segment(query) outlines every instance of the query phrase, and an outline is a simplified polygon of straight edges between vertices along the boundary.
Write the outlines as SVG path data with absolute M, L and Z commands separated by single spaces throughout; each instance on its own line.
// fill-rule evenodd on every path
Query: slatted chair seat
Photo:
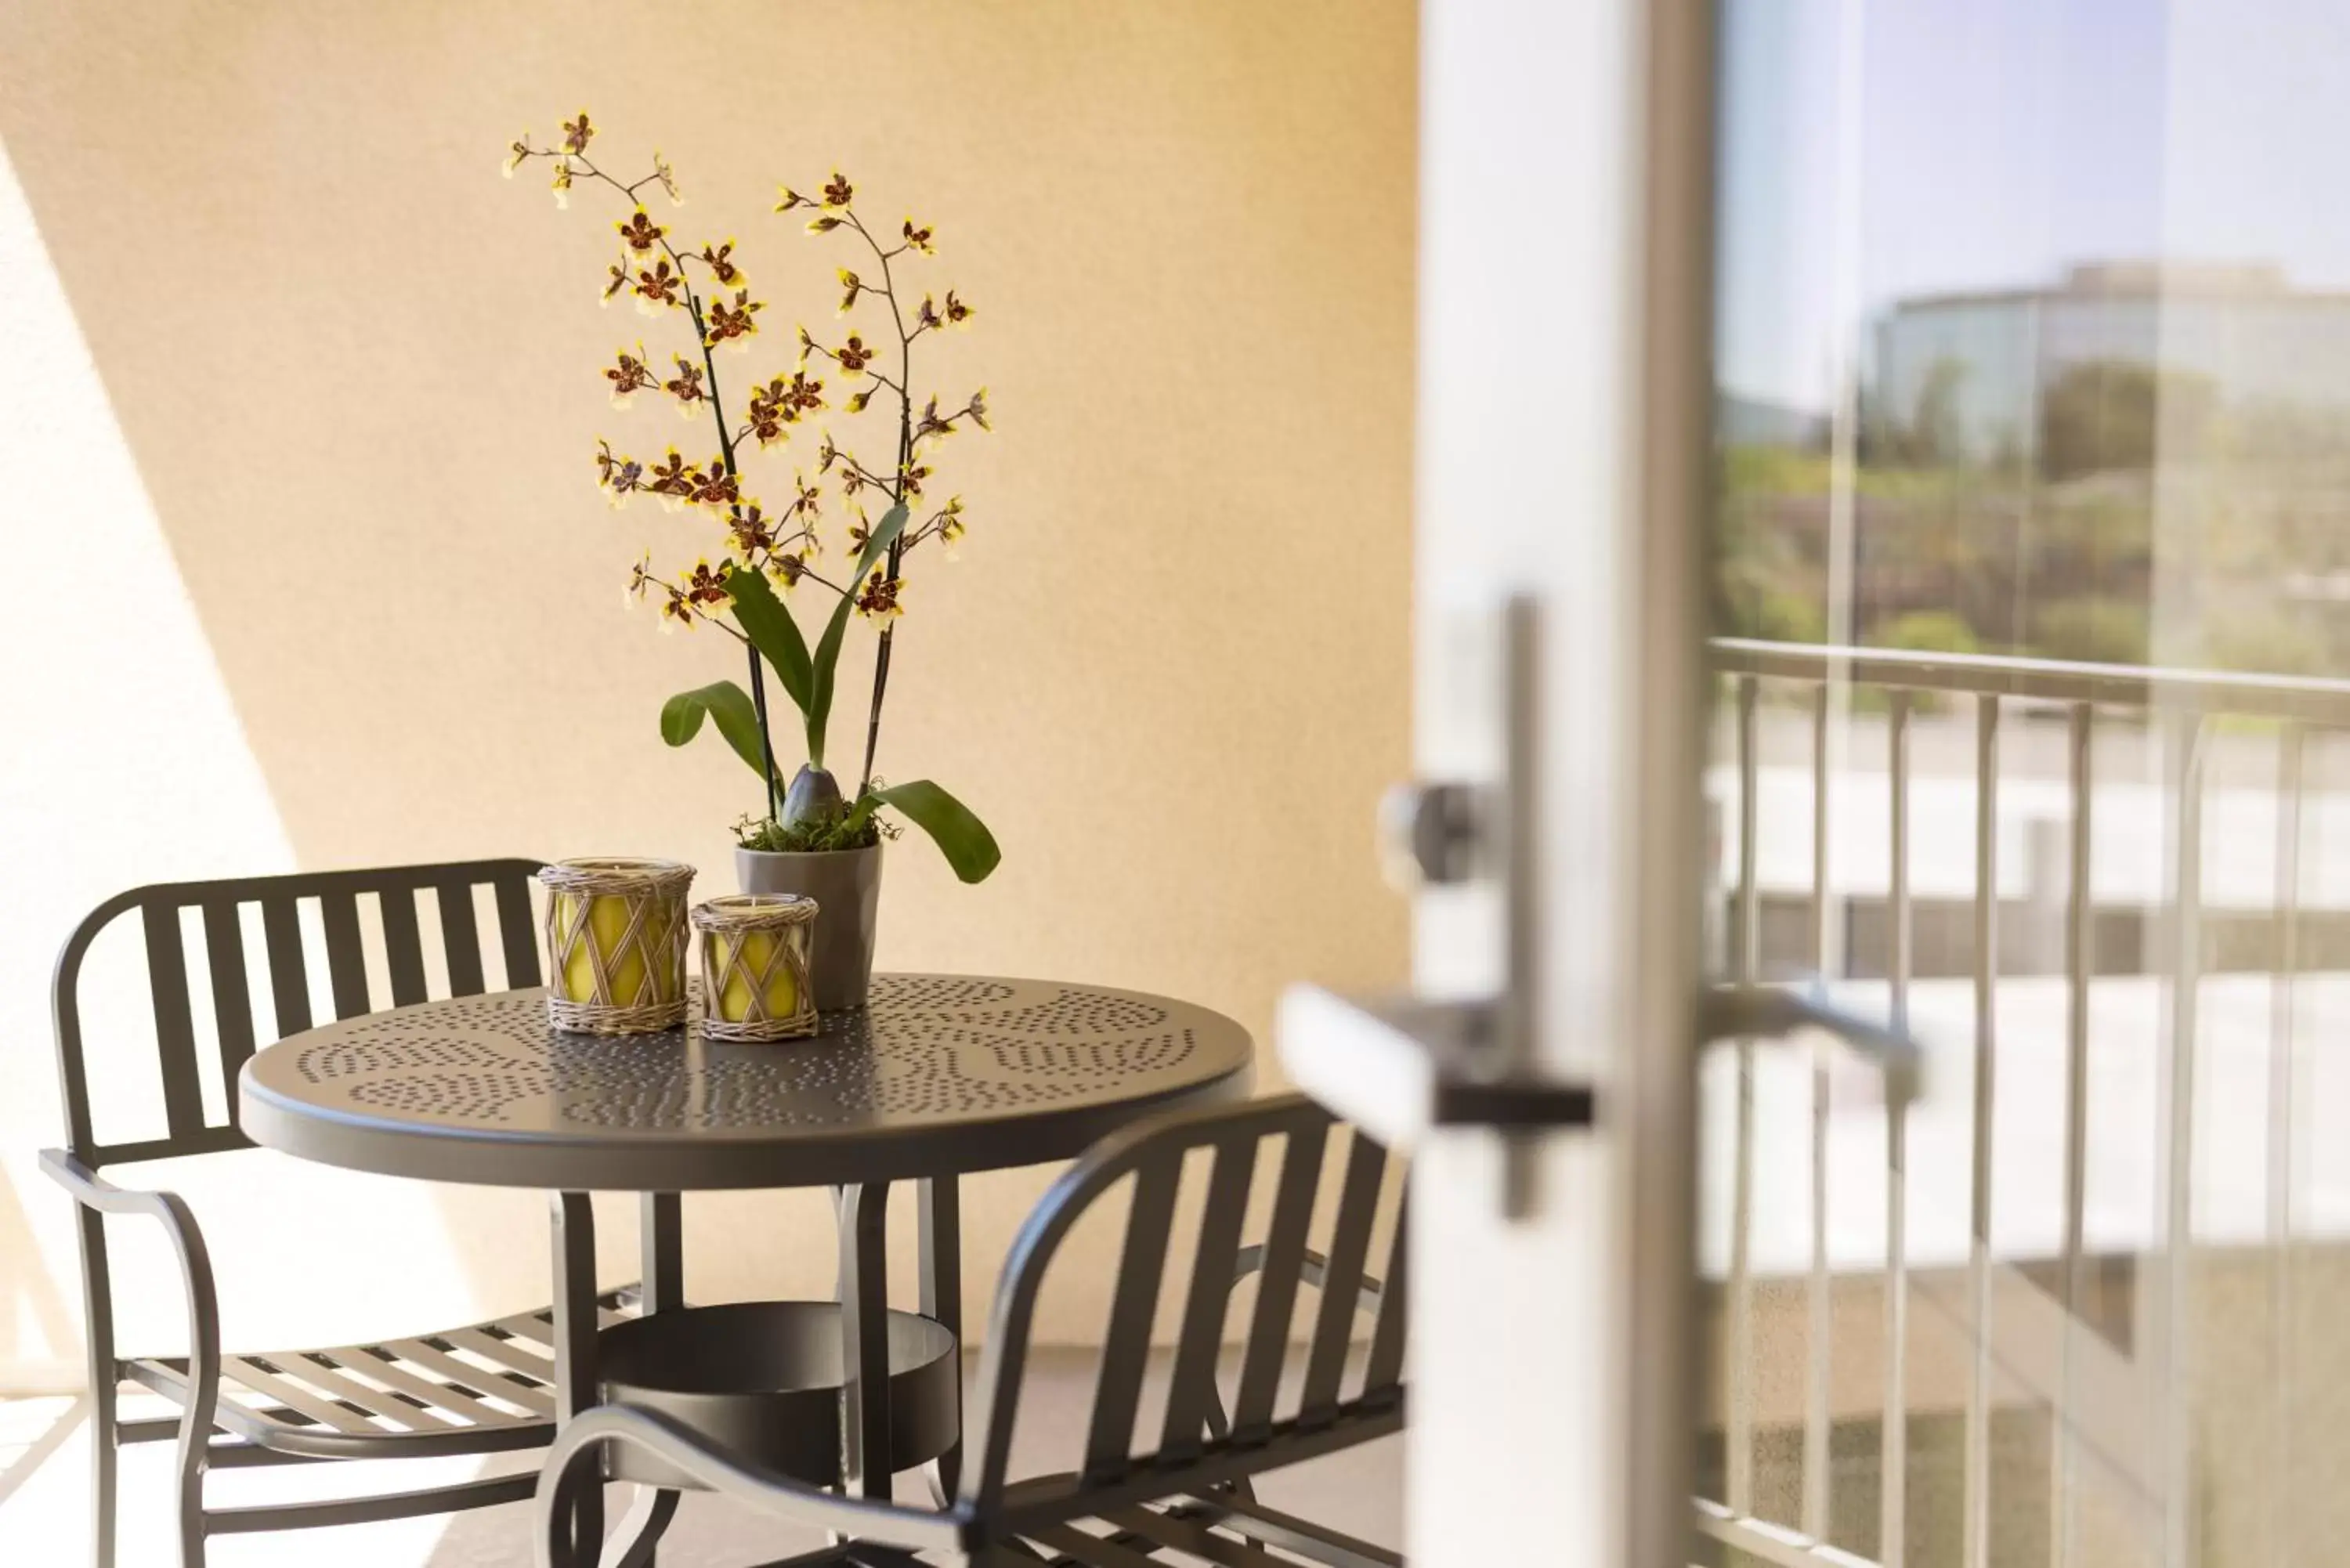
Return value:
M 553 1314 L 543 1310 L 384 1343 L 326 1348 L 223 1355 L 213 1428 L 257 1448 L 311 1458 L 401 1458 L 502 1451 L 546 1445 L 553 1436 L 556 1410 Z M 189 1396 L 185 1358 L 154 1357 L 126 1360 L 121 1368 L 130 1379 L 184 1407 Z M 599 1298 L 600 1326 L 608 1327 L 632 1315 L 638 1293 L 631 1286 Z
M 1054 1525 L 1037 1525 L 1015 1536 L 1016 1542 L 1049 1563 L 1080 1568 L 1161 1568 L 1171 1561 L 1223 1563 L 1232 1568 L 1296 1568 L 1299 1558 L 1335 1568 L 1395 1568 L 1399 1558 L 1390 1550 L 1351 1537 L 1326 1525 L 1274 1510 L 1255 1501 L 1222 1492 L 1199 1496 L 1180 1495 L 1159 1503 L 1111 1510 Z M 1278 1557 L 1263 1549 L 1275 1546 L 1293 1555 Z
M 1388 1158 L 1358 1129 L 1338 1128 L 1348 1146 L 1337 1161 L 1330 1114 L 1298 1095 L 1166 1115 L 1104 1140 L 1056 1182 L 1023 1227 L 998 1291 L 979 1379 L 981 1392 L 959 1494 L 938 1510 L 823 1491 L 731 1452 L 667 1415 L 609 1405 L 579 1415 L 559 1433 L 539 1479 L 539 1568 L 585 1568 L 602 1547 L 578 1528 L 583 1489 L 601 1484 L 605 1446 L 641 1450 L 708 1488 L 848 1542 L 768 1563 L 765 1568 L 1165 1568 L 1205 1563 L 1229 1568 L 1401 1568 L 1398 1553 L 1257 1501 L 1251 1478 L 1397 1433 L 1405 1419 L 1406 1231 L 1399 1202 L 1379 1275 L 1369 1272 Z M 1061 1244 L 1081 1216 L 1115 1189 L 1131 1196 L 1080 1468 L 1014 1480 L 1007 1474 L 1040 1288 Z M 1162 1414 L 1140 1419 L 1154 1313 L 1167 1275 L 1188 1156 L 1210 1157 Z M 1232 1291 L 1251 1277 L 1257 1282 L 1228 1416 L 1216 1374 Z M 1272 1188 L 1264 1240 L 1244 1247 L 1242 1235 L 1259 1182 Z M 1317 1215 L 1328 1214 L 1328 1240 L 1320 1251 L 1307 1245 Z M 1311 1322 L 1301 1358 L 1291 1340 L 1297 1309 Z

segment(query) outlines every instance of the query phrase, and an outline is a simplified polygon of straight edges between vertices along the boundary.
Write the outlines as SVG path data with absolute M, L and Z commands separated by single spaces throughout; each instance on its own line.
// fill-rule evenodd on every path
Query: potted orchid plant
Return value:
M 640 495 L 716 525 L 716 548 L 681 571 L 658 567 L 650 550 L 630 569 L 629 597 L 657 602 L 665 628 L 712 628 L 739 645 L 748 685 L 723 679 L 671 697 L 659 716 L 663 741 L 682 747 L 709 725 L 761 781 L 765 811 L 738 823 L 738 876 L 743 891 L 805 893 L 819 903 L 811 969 L 819 1008 L 861 1005 L 869 976 L 883 842 L 899 832 L 891 813 L 929 835 L 962 881 L 977 883 L 994 870 L 1001 851 L 983 822 L 931 780 L 888 784 L 874 770 L 910 556 L 927 548 L 946 555 L 968 527 L 961 496 L 934 499 L 932 465 L 941 442 L 964 427 L 990 428 L 983 388 L 953 403 L 917 388 L 916 345 L 928 335 L 969 325 L 973 313 L 955 291 L 916 295 L 905 273 L 935 252 L 933 230 L 909 218 L 895 230 L 867 222 L 850 182 L 837 172 L 812 195 L 784 187 L 775 213 L 807 213 L 806 232 L 855 242 L 868 271 L 840 268 L 840 317 L 867 309 L 873 337 L 853 325 L 833 344 L 800 327 L 791 369 L 747 385 L 732 412 L 717 356 L 745 356 L 757 345 L 765 301 L 754 297 L 732 238 L 691 246 L 651 215 L 641 197 L 655 189 L 681 205 L 673 171 L 656 151 L 650 173 L 624 183 L 588 157 L 595 130 L 583 110 L 554 147 L 535 146 L 527 133 L 510 146 L 504 171 L 546 159 L 558 206 L 580 182 L 605 186 L 624 204 L 601 299 L 624 299 L 691 341 L 661 369 L 641 343 L 619 350 L 602 375 L 614 405 L 626 409 L 639 396 L 669 403 L 687 421 L 710 421 L 717 450 L 700 462 L 673 446 L 650 464 L 598 441 L 596 483 L 615 507 Z M 754 494 L 743 459 L 776 451 L 829 409 L 827 381 L 848 416 L 880 414 L 889 458 L 871 462 L 823 430 L 814 455 L 815 473 L 793 472 L 789 499 L 775 509 Z M 877 628 L 873 679 L 855 789 L 844 788 L 829 744 L 837 668 L 852 619 Z M 787 776 L 778 764 L 771 688 L 797 711 L 806 760 Z M 829 488 L 847 512 L 845 566 L 827 568 L 818 529 Z M 791 607 L 813 595 L 818 611 L 812 642 Z

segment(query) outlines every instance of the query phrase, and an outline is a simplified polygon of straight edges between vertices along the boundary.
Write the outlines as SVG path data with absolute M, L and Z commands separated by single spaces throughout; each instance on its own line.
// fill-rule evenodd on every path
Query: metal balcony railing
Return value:
M 1739 981 L 1767 981 L 1757 846 L 1762 835 L 1759 717 L 1765 688 L 1809 699 L 1812 856 L 1806 966 L 1817 974 L 1845 974 L 1841 902 L 1829 880 L 1839 791 L 1877 787 L 1877 778 L 1844 773 L 1842 714 L 1859 695 L 1882 712 L 1890 828 L 1888 883 L 1872 972 L 1882 977 L 1894 1024 L 1908 1025 L 1914 940 L 1910 738 L 1921 709 L 1973 732 L 1974 857 L 1969 955 L 1974 1018 L 1968 1232 L 1962 1297 L 1947 1303 L 1970 1341 L 1957 1563 L 1991 1568 L 1993 1376 L 2012 1379 L 1992 1319 L 1993 1285 L 1994 1094 L 2001 1047 L 1995 1003 L 2002 980 L 1999 826 L 2002 721 L 2020 709 L 2053 710 L 2063 721 L 2069 812 L 2064 828 L 2062 1220 L 2048 1320 L 2056 1325 L 2054 1367 L 2041 1369 L 2052 1427 L 2048 1564 L 2066 1568 L 2073 1546 L 2065 1519 L 2082 1456 L 2095 1456 L 2128 1491 L 2162 1562 L 2180 1563 L 2197 1501 L 2185 1301 L 2192 1199 L 2199 983 L 2204 954 L 2202 872 L 2206 760 L 2216 722 L 2270 721 L 2276 748 L 2275 876 L 2263 940 L 2271 981 L 2265 1234 L 2272 1303 L 2280 1312 L 2292 1283 L 2284 1248 L 2294 1229 L 2292 1154 L 2296 1072 L 2293 983 L 2304 961 L 2301 874 L 2306 741 L 2314 731 L 2350 730 L 2350 682 L 1720 639 L 1711 651 L 1731 704 L 1737 836 L 1725 963 Z M 2099 970 L 2089 868 L 2097 793 L 2091 741 L 2101 720 L 2125 720 L 2164 739 L 2164 898 L 2147 913 L 2144 964 L 2168 981 L 2156 1085 L 2157 1221 L 2141 1276 L 2143 1329 L 2126 1357 L 2083 1321 L 2092 979 Z M 1738 1044 L 1726 1275 L 1721 1496 L 1699 1501 L 1700 1530 L 1729 1546 L 1788 1568 L 1865 1561 L 1830 1545 L 1832 1281 L 1828 1243 L 1830 1078 L 1825 1052 L 1811 1062 L 1809 1268 L 1805 1292 L 1800 1518 L 1782 1523 L 1756 1516 L 1755 1044 Z M 1885 1130 L 1884 1341 L 1877 1563 L 1904 1568 L 1908 1502 L 1908 1111 L 1888 1106 Z M 2282 1353 L 2270 1357 L 2278 1395 L 2292 1373 Z

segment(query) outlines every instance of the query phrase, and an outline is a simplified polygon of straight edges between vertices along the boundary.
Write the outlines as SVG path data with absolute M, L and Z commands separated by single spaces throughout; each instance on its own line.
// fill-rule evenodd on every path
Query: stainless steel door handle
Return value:
M 1349 999 L 1310 986 L 1293 987 L 1283 1001 L 1279 1030 L 1281 1055 L 1298 1085 L 1392 1146 L 1405 1146 L 1431 1128 L 1473 1127 L 1495 1129 L 1505 1138 L 1504 1209 L 1513 1215 L 1531 1210 L 1528 1137 L 1544 1130 L 1589 1126 L 1596 1110 L 1591 1085 L 1552 1080 L 1538 1069 L 1535 1046 L 1541 1006 L 1538 804 L 1539 631 L 1535 601 L 1523 597 L 1509 600 L 1503 611 L 1503 770 L 1495 783 L 1438 782 L 1401 786 L 1381 803 L 1382 852 L 1390 878 L 1405 888 L 1494 881 L 1503 907 L 1503 976 L 1493 994 L 1464 1000 Z
M 1539 639 L 1534 600 L 1512 599 L 1503 611 L 1503 764 L 1500 780 L 1486 784 L 1452 781 L 1408 784 L 1391 791 L 1380 805 L 1382 856 L 1391 879 L 1407 888 L 1492 881 L 1502 899 L 1504 953 L 1501 983 L 1493 994 L 1452 1002 L 1407 997 L 1348 998 L 1312 986 L 1293 986 L 1283 999 L 1278 1026 L 1279 1054 L 1296 1085 L 1391 1146 L 1402 1147 L 1434 1129 L 1481 1126 L 1503 1135 L 1506 1158 L 1503 1207 L 1514 1216 L 1533 1209 L 1527 1138 L 1544 1131 L 1592 1126 L 1600 1109 L 1593 1084 L 1550 1078 L 1539 1067 L 1535 1044 L 1541 1011 L 1538 802 Z M 1719 987 L 1694 998 L 1693 1033 L 1698 1041 L 1781 1036 L 1812 1027 L 1827 1031 L 1880 1066 L 1887 1103 L 1907 1103 L 1917 1092 L 1921 1051 L 1907 1033 L 1834 1006 L 1816 992 L 1772 986 Z

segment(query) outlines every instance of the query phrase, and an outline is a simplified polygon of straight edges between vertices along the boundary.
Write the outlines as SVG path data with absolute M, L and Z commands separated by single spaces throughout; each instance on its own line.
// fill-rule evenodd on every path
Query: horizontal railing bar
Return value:
M 2050 660 L 2011 657 L 1777 643 L 1739 639 L 1715 639 L 1709 643 L 1712 666 L 1721 673 L 1812 681 L 1837 679 L 1857 685 L 1998 694 L 2017 698 L 2130 708 L 2168 708 L 2330 723 L 2350 723 L 2350 680 Z
M 2090 970 L 2096 978 L 2169 973 L 2171 940 L 2167 902 L 2110 898 L 2091 904 Z M 1975 963 L 1976 900 L 1971 894 L 1912 896 L 1908 906 L 1912 938 L 1910 975 L 1913 980 L 1970 979 Z M 1765 888 L 1758 894 L 1759 981 L 1808 980 L 1823 971 L 1814 961 L 1815 900 L 1809 888 Z M 2270 908 L 2214 908 L 2206 903 L 2201 918 L 2206 973 L 2272 974 L 2280 970 L 2284 926 Z M 1999 899 L 1996 970 L 2002 980 L 2058 976 L 2067 972 L 2049 906 L 2029 897 Z M 1843 962 L 1831 978 L 1863 980 L 1887 978 L 1895 908 L 1880 892 L 1837 895 L 1835 914 L 1847 935 Z M 2294 919 L 2294 937 L 2303 971 L 2350 969 L 2350 909 L 2303 909 Z M 1734 891 L 1722 895 L 1734 937 L 1740 930 L 1741 901 Z

